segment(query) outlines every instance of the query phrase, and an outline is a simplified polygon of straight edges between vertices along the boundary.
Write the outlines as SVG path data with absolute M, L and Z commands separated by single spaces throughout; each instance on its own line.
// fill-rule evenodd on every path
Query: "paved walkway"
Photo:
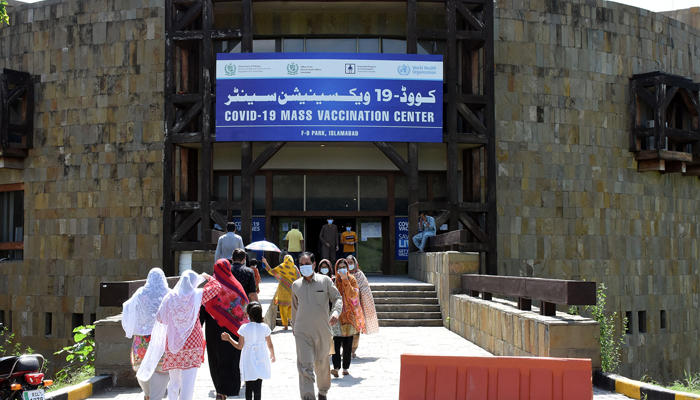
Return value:
M 328 394 L 329 399 L 370 399 L 397 400 L 400 368 L 400 355 L 404 353 L 427 354 L 444 354 L 470 356 L 489 356 L 489 353 L 448 330 L 441 327 L 382 327 L 378 334 L 362 337 L 357 353 L 359 358 L 353 359 L 350 371 L 352 375 L 332 379 L 332 386 Z M 263 382 L 262 396 L 267 399 L 299 399 L 294 339 L 292 333 L 278 328 L 271 334 L 278 361 L 272 364 L 272 379 Z M 198 371 L 194 399 L 214 398 L 215 394 L 206 361 Z M 114 388 L 91 397 L 97 399 L 142 400 L 142 394 L 139 388 Z M 266 309 L 274 295 L 277 284 L 273 277 L 264 277 L 261 286 L 260 299 Z M 379 281 L 383 283 L 411 283 L 408 277 L 368 277 L 370 282 Z M 627 397 L 602 391 L 596 389 L 595 400 L 619 400 Z M 241 397 L 245 393 L 242 388 Z

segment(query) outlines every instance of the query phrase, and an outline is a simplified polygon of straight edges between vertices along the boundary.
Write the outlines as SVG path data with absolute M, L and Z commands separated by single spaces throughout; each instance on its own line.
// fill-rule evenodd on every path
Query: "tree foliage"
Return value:
M 4 25 L 3 24 L 3 23 L 9 25 L 9 17 L 7 13 L 7 8 L 6 8 L 8 4 L 6 0 L 0 0 L 0 26 Z

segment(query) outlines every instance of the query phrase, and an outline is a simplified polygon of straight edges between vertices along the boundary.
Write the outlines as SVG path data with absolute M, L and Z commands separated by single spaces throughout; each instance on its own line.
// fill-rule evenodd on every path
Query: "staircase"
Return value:
M 444 326 L 436 291 L 434 285 L 425 283 L 388 284 L 380 283 L 371 283 L 370 287 L 372 291 L 380 326 L 408 326 L 413 327 Z

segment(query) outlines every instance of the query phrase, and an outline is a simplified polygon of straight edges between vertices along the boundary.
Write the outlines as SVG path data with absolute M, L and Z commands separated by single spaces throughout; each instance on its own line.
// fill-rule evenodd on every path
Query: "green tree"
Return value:
M 8 25 L 9 25 L 9 16 L 8 16 L 6 7 L 8 4 L 6 0 L 0 0 L 0 26 L 4 23 Z

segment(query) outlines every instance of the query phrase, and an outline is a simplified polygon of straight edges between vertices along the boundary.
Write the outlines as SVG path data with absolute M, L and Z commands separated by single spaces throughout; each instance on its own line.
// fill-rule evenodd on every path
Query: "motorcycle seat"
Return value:
M 0 377 L 7 375 L 12 371 L 14 374 L 20 372 L 32 372 L 39 371 L 41 364 L 38 357 L 28 356 L 19 357 L 15 356 L 9 356 L 0 358 Z M 13 370 L 14 365 L 14 372 Z

